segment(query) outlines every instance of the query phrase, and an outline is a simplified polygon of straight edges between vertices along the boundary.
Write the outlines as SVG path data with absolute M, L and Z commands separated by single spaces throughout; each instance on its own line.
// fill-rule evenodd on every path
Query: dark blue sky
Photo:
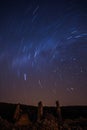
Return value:
M 1 0 L 0 3 L 0 101 L 5 102 L 18 103 L 18 102 L 26 104 L 36 105 L 39 100 L 43 101 L 45 105 L 55 105 L 55 100 L 59 100 L 61 105 L 87 105 L 87 4 L 86 0 L 43 0 L 17 0 L 11 1 Z

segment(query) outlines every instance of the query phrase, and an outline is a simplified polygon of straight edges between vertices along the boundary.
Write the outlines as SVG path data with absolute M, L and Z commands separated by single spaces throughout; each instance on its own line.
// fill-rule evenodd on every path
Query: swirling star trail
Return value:
M 47 105 L 53 105 L 55 102 L 55 100 L 59 100 L 61 105 L 87 105 L 87 45 L 87 4 L 86 0 L 70 0 L 72 1 L 66 0 L 60 0 L 62 1 L 54 0 L 20 0 L 10 1 L 1 0 L 0 3 L 0 101 L 5 102 L 20 103 L 36 105 L 39 100 L 41 100 Z

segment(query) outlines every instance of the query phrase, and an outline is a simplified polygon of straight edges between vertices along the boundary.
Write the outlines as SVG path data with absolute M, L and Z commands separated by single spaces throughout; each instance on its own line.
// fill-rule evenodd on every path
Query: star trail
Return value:
M 61 105 L 87 105 L 87 93 L 86 95 L 87 89 L 87 4 L 86 0 L 82 1 L 76 0 L 60 0 L 62 1 L 54 0 L 23 0 L 7 1 L 3 0 L 5 1 L 0 1 L 0 101 L 5 102 L 29 104 L 36 105 L 39 100 L 43 101 L 45 105 L 53 105 L 55 102 L 55 100 L 59 100 Z

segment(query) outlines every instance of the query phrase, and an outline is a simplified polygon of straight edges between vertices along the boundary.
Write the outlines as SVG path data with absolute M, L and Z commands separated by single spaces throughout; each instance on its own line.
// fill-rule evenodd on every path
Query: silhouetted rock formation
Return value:
M 38 110 L 37 117 L 37 121 L 40 122 L 42 118 L 43 114 L 43 105 L 41 101 L 38 103 Z
M 15 117 L 13 117 L 16 122 L 19 118 L 22 111 L 20 108 L 20 104 L 18 104 L 15 111 L 14 116 Z
M 15 111 L 14 115 L 13 119 L 14 117 L 15 122 L 15 126 L 19 126 L 17 127 L 22 126 L 27 126 L 31 125 L 31 121 L 29 119 L 28 113 L 22 112 L 24 111 L 20 108 L 20 104 L 18 104 Z
M 61 110 L 59 103 L 59 101 L 56 101 L 56 112 L 59 125 L 63 124 L 62 123 L 62 119 Z
M 56 107 L 49 107 L 43 106 L 42 102 L 41 101 L 38 103 L 38 107 L 33 106 L 19 105 L 21 104 L 15 105 L 17 104 L 13 105 L 12 114 L 11 111 L 8 111 L 7 110 L 8 106 L 7 108 L 5 103 L 5 107 L 6 109 L 4 109 L 5 111 L 0 110 L 3 112 L 0 115 L 0 130 L 75 130 L 87 130 L 87 117 L 85 118 L 84 116 L 84 118 L 80 116 L 77 118 L 73 118 L 75 119 L 68 117 L 70 116 L 66 116 L 66 118 L 62 117 L 63 113 L 63 108 L 62 111 L 62 115 L 61 112 L 61 108 L 58 101 L 56 101 Z M 68 115 L 70 109 L 70 112 L 74 114 L 74 111 L 78 109 L 74 109 L 73 111 L 73 107 L 68 107 L 67 111 L 64 111 L 65 114 Z M 9 117 L 9 114 L 13 115 L 14 122 L 12 121 L 11 123 L 12 117 L 11 120 L 7 120 L 10 119 L 5 117 L 6 113 Z M 86 110 L 87 107 L 84 110 L 80 109 L 82 115 L 82 111 L 85 110 Z M 76 107 L 74 108 L 78 108 L 80 107 Z M 10 108 L 10 110 L 11 110 L 11 106 Z M 85 112 L 86 113 L 87 111 L 85 111 Z
M 30 121 L 27 113 L 23 114 L 19 117 L 19 118 L 17 122 L 16 121 L 15 126 L 27 126 L 31 125 L 31 121 Z

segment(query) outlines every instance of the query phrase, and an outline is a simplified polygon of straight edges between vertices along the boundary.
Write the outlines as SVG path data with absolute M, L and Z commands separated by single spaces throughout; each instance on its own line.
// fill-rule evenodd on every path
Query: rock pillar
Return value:
M 59 101 L 56 101 L 56 110 L 58 122 L 60 125 L 62 122 L 62 118 L 60 104 L 59 106 Z
M 15 111 L 14 115 L 14 119 L 16 122 L 19 118 L 21 110 L 20 108 L 20 104 L 18 104 Z
M 40 122 L 43 115 L 43 106 L 41 100 L 38 104 L 38 110 L 37 121 Z

